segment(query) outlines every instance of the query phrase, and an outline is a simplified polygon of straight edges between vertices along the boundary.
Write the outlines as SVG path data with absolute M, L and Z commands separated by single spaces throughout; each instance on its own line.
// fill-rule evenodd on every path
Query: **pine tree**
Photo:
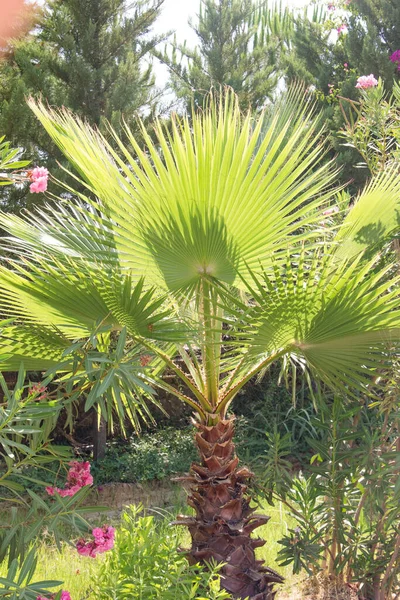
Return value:
M 151 28 L 159 13 L 164 0 L 137 0 L 131 3 L 124 0 L 52 0 L 46 4 L 38 26 L 29 37 L 13 44 L 7 59 L 0 64 L 0 130 L 13 144 L 26 149 L 25 157 L 48 167 L 57 177 L 65 178 L 63 172 L 55 164 L 61 157 L 37 123 L 26 105 L 25 96 L 39 94 L 52 105 L 66 106 L 85 119 L 105 130 L 105 121 L 109 120 L 115 128 L 119 128 L 123 119 L 132 124 L 136 113 L 149 113 L 154 108 L 155 98 L 154 78 L 149 60 L 150 52 L 161 39 L 150 34 Z M 24 190 L 10 194 L 3 193 L 2 200 L 8 209 L 16 210 L 38 200 Z
M 346 37 L 346 48 L 349 59 L 359 70 L 361 74 L 373 73 L 385 80 L 385 84 L 388 89 L 392 88 L 393 77 L 400 75 L 396 65 L 390 61 L 390 57 L 396 50 L 400 50 L 400 4 L 398 0 L 358 0 L 347 5 L 350 12 L 349 23 L 349 31 Z
M 184 99 L 187 109 L 193 101 L 197 106 L 202 106 L 205 98 L 211 88 L 219 89 L 228 85 L 237 93 L 242 108 L 246 109 L 250 106 L 254 109 L 260 109 L 272 95 L 281 74 L 280 61 L 284 40 L 290 35 L 292 24 L 292 15 L 289 9 L 269 8 L 265 2 L 254 2 L 250 0 L 201 0 L 200 10 L 197 23 L 191 25 L 198 38 L 198 46 L 191 50 L 187 45 L 174 43 L 172 56 L 166 51 L 158 57 L 170 68 L 172 87 L 178 97 Z

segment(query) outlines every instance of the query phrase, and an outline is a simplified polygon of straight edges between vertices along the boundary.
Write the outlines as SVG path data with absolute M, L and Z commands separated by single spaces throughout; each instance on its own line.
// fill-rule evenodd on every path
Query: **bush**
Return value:
M 231 596 L 221 589 L 218 573 L 218 567 L 214 565 L 208 572 L 198 567 L 189 567 L 185 556 L 177 551 L 181 539 L 176 528 L 171 527 L 165 519 L 157 520 L 152 516 L 141 516 L 142 507 L 131 506 L 122 515 L 121 524 L 117 531 L 114 551 L 108 555 L 102 568 L 93 581 L 94 596 L 100 600 L 226 600 Z
M 159 480 L 174 474 L 186 472 L 193 461 L 199 459 L 194 444 L 194 433 L 192 428 L 187 428 L 183 430 L 177 430 L 171 427 L 143 434 L 139 437 L 135 435 L 128 440 L 118 440 L 111 443 L 108 447 L 105 458 L 93 466 L 93 473 L 97 484 L 109 482 L 139 482 L 157 479 Z
M 54 580 L 36 581 L 38 543 L 45 535 L 59 546 L 62 539 L 68 541 L 72 537 L 85 535 L 92 529 L 83 516 L 90 509 L 80 506 L 88 494 L 88 487 L 82 488 L 72 496 L 64 497 L 57 495 L 51 499 L 46 494 L 45 500 L 32 490 L 32 483 L 43 492 L 45 487 L 43 482 L 33 479 L 28 473 L 45 469 L 52 464 L 57 464 L 61 470 L 66 467 L 72 456 L 67 448 L 53 446 L 48 437 L 63 405 L 47 396 L 45 386 L 37 385 L 30 388 L 24 385 L 25 373 L 21 367 L 14 390 L 8 390 L 4 377 L 0 373 L 0 388 L 4 395 L 4 400 L 0 405 L 0 498 L 8 500 L 0 529 L 0 565 L 2 569 L 0 596 L 15 600 L 21 599 L 34 600 L 43 595 L 50 594 L 49 590 L 59 586 L 63 582 Z
M 233 413 L 237 415 L 236 432 L 236 439 L 237 451 L 240 459 L 252 463 L 253 468 L 257 468 L 258 458 L 269 450 L 271 443 L 268 437 L 278 432 L 281 437 L 290 434 L 291 446 L 286 448 L 287 452 L 302 461 L 304 456 L 310 455 L 311 449 L 307 439 L 318 435 L 311 422 L 315 412 L 307 383 L 303 377 L 297 377 L 296 381 L 288 381 L 286 385 L 276 383 L 279 379 L 279 368 L 275 367 L 261 382 L 246 386 L 234 400 L 232 404 Z M 289 384 L 292 388 L 292 392 L 288 391 Z
M 385 402 L 381 402 L 381 411 L 356 401 L 346 405 L 336 398 L 332 404 L 323 406 L 313 423 L 320 436 L 309 441 L 315 452 L 310 469 L 304 476 L 291 480 L 289 468 L 281 454 L 286 442 L 280 437 L 270 438 L 274 445 L 266 457 L 267 498 L 280 498 L 290 509 L 298 525 L 280 541 L 283 547 L 278 557 L 282 566 L 292 563 L 295 574 L 304 568 L 310 575 L 323 575 L 340 585 L 355 584 L 362 597 L 383 600 L 400 593 L 400 520 L 398 508 L 400 502 L 399 413 L 397 406 L 385 406 Z

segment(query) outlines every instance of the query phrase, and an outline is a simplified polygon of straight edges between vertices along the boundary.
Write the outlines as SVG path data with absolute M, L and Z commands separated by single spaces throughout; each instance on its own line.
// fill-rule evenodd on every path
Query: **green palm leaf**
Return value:
M 241 115 L 234 94 L 228 93 L 226 101 L 211 103 L 210 110 L 194 117 L 191 125 L 187 119 L 172 118 L 172 134 L 158 122 L 155 127 L 157 144 L 143 131 L 147 152 L 141 148 L 127 129 L 126 134 L 135 154 L 131 156 L 113 131 L 114 139 L 124 157 L 123 161 L 103 137 L 65 111 L 56 112 L 31 103 L 34 112 L 84 180 L 89 190 L 96 195 L 95 210 L 100 209 L 114 223 L 113 236 L 122 266 L 131 270 L 133 277 L 139 277 L 145 272 L 148 280 L 172 290 L 189 289 L 206 274 L 229 283 L 240 282 L 237 272 L 247 273 L 245 263 L 256 270 L 260 260 L 267 263 L 272 253 L 286 252 L 287 246 L 299 240 L 312 238 L 316 235 L 299 227 L 315 223 L 319 218 L 315 211 L 333 194 L 331 185 L 335 174 L 329 164 L 320 164 L 325 152 L 320 133 L 314 129 L 312 115 L 314 107 L 307 105 L 297 112 L 294 122 L 284 103 L 266 120 Z M 290 96 L 291 103 L 299 102 L 303 92 L 299 89 Z
M 305 260 L 303 255 L 294 267 L 291 256 L 283 270 L 276 268 L 274 273 L 267 272 L 261 277 L 252 273 L 253 282 L 247 286 L 252 300 L 252 307 L 248 309 L 237 301 L 238 314 L 243 325 L 237 332 L 238 344 L 245 350 L 234 378 L 230 379 L 225 395 L 251 373 L 257 372 L 261 365 L 270 363 L 272 358 L 287 355 L 308 366 L 314 374 L 335 387 L 351 387 L 365 390 L 376 370 L 384 365 L 392 351 L 397 349 L 400 335 L 399 278 L 391 279 L 389 274 L 393 266 L 377 267 L 376 260 L 364 262 L 359 259 L 343 263 L 333 271 L 330 253 L 326 247 L 324 256 L 317 255 L 311 260 Z
M 387 171 L 374 177 L 366 188 L 360 195 L 344 220 L 335 238 L 337 249 L 335 253 L 335 260 L 346 260 L 351 259 L 367 250 L 374 252 L 388 242 L 399 229 L 400 225 L 400 183 L 397 166 Z
M 21 337 L 3 339 L 8 355 L 27 353 L 33 362 L 43 351 L 43 342 L 34 340 L 36 327 L 58 332 L 51 350 L 56 357 L 60 344 L 90 337 L 100 325 L 117 334 L 125 328 L 130 338 L 175 371 L 191 392 L 191 397 L 164 382 L 157 382 L 195 408 L 204 419 L 218 407 L 225 406 L 249 378 L 282 355 L 306 364 L 331 385 L 366 387 L 374 371 L 386 360 L 399 337 L 398 280 L 390 281 L 390 267 L 384 269 L 373 259 L 373 251 L 387 241 L 397 226 L 397 203 L 400 197 L 400 178 L 394 171 L 374 179 L 352 208 L 323 256 L 317 248 L 322 229 L 317 225 L 328 200 L 335 195 L 332 166 L 322 163 L 325 150 L 320 122 L 301 87 L 295 87 L 260 118 L 240 114 L 234 94 L 211 99 L 208 109 L 189 120 L 173 117 L 170 130 L 158 122 L 155 127 L 156 143 L 143 131 L 147 150 L 142 149 L 127 129 L 126 134 L 133 154 L 112 131 L 113 144 L 66 111 L 55 111 L 31 104 L 40 121 L 69 159 L 90 192 L 26 218 L 2 214 L 0 223 L 9 235 L 2 243 L 10 258 L 7 267 L 0 267 L 0 281 L 3 289 L 0 310 L 14 320 Z M 179 353 L 184 369 L 171 359 L 174 352 Z M 374 240 L 366 234 L 375 226 Z M 378 211 L 381 219 L 377 225 L 374 220 Z M 388 201 L 381 209 L 382 196 Z

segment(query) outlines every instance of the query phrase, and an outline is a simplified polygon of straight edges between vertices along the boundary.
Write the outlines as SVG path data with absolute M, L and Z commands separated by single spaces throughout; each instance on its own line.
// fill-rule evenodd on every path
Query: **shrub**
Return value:
M 283 547 L 278 556 L 282 565 L 293 564 L 294 573 L 304 569 L 311 575 L 323 574 L 341 584 L 355 584 L 363 597 L 383 600 L 400 593 L 400 519 L 398 509 L 400 498 L 399 472 L 399 412 L 393 405 L 381 411 L 367 407 L 362 401 L 345 406 L 338 398 L 332 404 L 323 406 L 313 424 L 321 434 L 320 439 L 311 439 L 310 443 L 315 452 L 309 472 L 292 481 L 280 452 L 283 445 L 282 438 L 270 439 L 275 445 L 267 456 L 268 498 L 279 498 L 289 507 L 298 524 L 280 541 Z M 274 462 L 276 455 L 280 459 Z
M 0 562 L 7 570 L 1 581 L 0 596 L 12 599 L 24 598 L 34 600 L 40 595 L 49 594 L 48 590 L 60 585 L 61 581 L 35 581 L 35 574 L 37 563 L 37 542 L 46 531 L 59 546 L 62 539 L 69 540 L 71 533 L 78 535 L 86 534 L 91 528 L 82 515 L 88 510 L 79 506 L 87 494 L 87 487 L 76 486 L 76 493 L 71 497 L 62 497 L 57 493 L 53 499 L 43 499 L 31 489 L 33 482 L 44 492 L 44 483 L 33 479 L 27 473 L 33 469 L 43 468 L 56 461 L 60 467 L 64 466 L 72 457 L 68 449 L 54 446 L 49 439 L 49 433 L 52 429 L 62 407 L 60 403 L 47 397 L 45 386 L 38 385 L 28 388 L 24 385 L 25 373 L 21 367 L 14 390 L 9 390 L 2 375 L 0 375 L 0 385 L 4 395 L 4 401 L 0 406 L 0 499 L 7 502 L 7 518 L 3 519 L 0 528 Z
M 93 580 L 94 596 L 99 600 L 222 600 L 230 598 L 229 594 L 220 589 L 220 585 L 217 565 L 212 565 L 209 572 L 199 567 L 189 567 L 185 556 L 178 552 L 180 537 L 176 528 L 171 527 L 165 519 L 157 521 L 154 516 L 142 516 L 142 506 L 131 506 L 122 515 L 121 524 L 117 531 L 114 551 L 107 556 L 103 567 Z
M 193 441 L 194 432 L 192 428 L 187 428 L 179 431 L 171 427 L 143 434 L 142 436 L 133 436 L 127 441 L 117 440 L 109 444 L 105 458 L 94 466 L 93 471 L 96 483 L 100 484 L 108 482 L 138 482 L 161 479 L 173 474 L 186 472 L 193 461 L 199 459 Z

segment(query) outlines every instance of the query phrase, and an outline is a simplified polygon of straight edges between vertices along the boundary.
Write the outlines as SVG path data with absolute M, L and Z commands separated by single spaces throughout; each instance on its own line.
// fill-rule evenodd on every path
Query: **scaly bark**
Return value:
M 192 540 L 192 546 L 188 554 L 189 561 L 194 564 L 208 562 L 213 559 L 219 563 L 226 563 L 222 570 L 222 585 L 235 599 L 249 598 L 253 600 L 273 600 L 275 593 L 273 589 L 273 583 L 282 583 L 283 579 L 278 573 L 263 565 L 263 561 L 257 560 L 255 556 L 255 549 L 264 545 L 265 541 L 259 538 L 252 538 L 251 533 L 258 527 L 268 522 L 268 516 L 256 514 L 250 506 L 251 497 L 247 493 L 249 479 L 254 475 L 245 467 L 239 468 L 233 440 L 234 427 L 233 419 L 222 420 L 212 426 L 197 424 L 196 442 L 201 456 L 201 464 L 193 464 L 189 475 L 179 479 L 190 483 L 190 495 L 187 503 L 195 509 L 195 517 L 179 515 L 175 524 L 188 526 Z

